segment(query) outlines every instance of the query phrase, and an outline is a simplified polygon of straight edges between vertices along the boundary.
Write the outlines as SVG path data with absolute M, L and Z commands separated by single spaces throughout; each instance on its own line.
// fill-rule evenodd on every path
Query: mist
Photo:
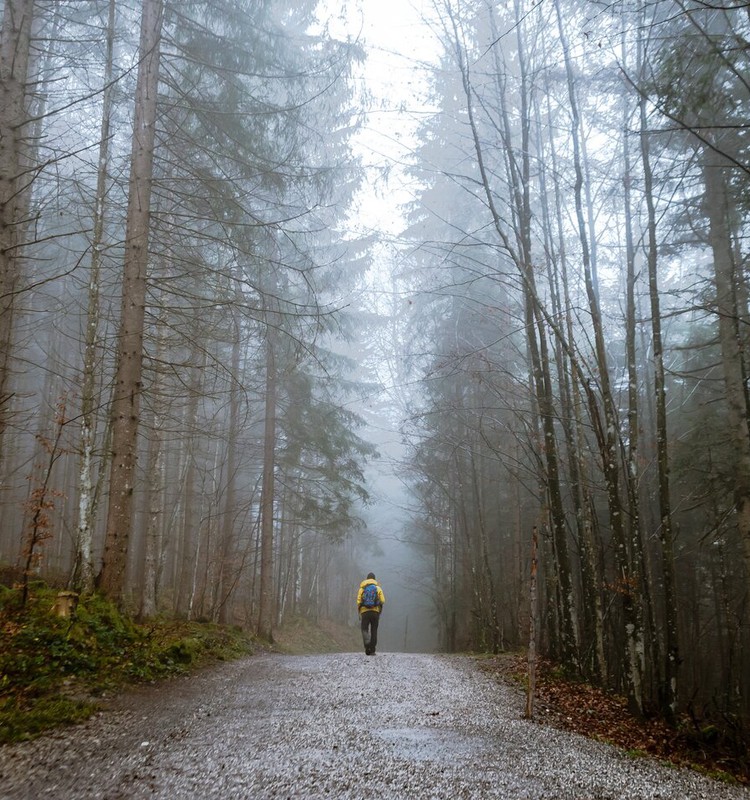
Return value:
M 383 425 L 386 418 L 370 416 L 370 421 L 376 423 L 370 430 L 381 457 L 369 465 L 367 472 L 367 484 L 371 497 L 371 505 L 366 508 L 363 515 L 366 522 L 366 550 L 360 556 L 362 580 L 370 572 L 374 572 L 386 596 L 386 604 L 382 613 L 378 634 L 380 650 L 412 652 L 432 652 L 438 648 L 438 631 L 434 607 L 436 587 L 428 547 L 417 545 L 411 532 L 414 509 L 410 509 L 408 489 L 399 477 L 404 465 L 403 445 Z
M 356 624 L 354 597 L 359 580 L 374 571 L 387 595 L 380 641 L 386 650 L 509 651 L 532 645 L 573 676 L 626 694 L 631 708 L 676 719 L 688 709 L 709 721 L 750 718 L 750 405 L 746 392 L 750 363 L 750 208 L 750 33 L 745 6 L 672 0 L 607 4 L 554 0 L 322 3 L 210 1 L 44 4 L 6 0 L 2 58 L 13 74 L 0 83 L 0 557 L 4 583 L 27 593 L 37 580 L 106 598 L 131 614 L 241 626 L 267 642 L 288 622 Z

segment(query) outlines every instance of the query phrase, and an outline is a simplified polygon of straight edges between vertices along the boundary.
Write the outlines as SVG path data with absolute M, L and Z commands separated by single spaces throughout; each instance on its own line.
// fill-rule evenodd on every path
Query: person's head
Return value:
M 367 576 L 367 579 L 375 579 L 375 577 L 376 577 L 374 573 L 370 572 Z

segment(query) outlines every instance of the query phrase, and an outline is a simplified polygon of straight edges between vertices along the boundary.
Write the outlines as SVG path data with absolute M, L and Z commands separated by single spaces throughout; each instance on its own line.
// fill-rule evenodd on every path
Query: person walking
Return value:
M 360 617 L 362 635 L 366 656 L 375 655 L 377 644 L 377 635 L 380 616 L 385 600 L 384 594 L 373 573 L 369 572 L 365 580 L 361 582 L 357 596 L 357 606 Z

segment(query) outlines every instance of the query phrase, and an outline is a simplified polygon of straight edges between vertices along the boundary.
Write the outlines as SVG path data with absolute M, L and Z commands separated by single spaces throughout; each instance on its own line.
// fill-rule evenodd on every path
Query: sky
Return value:
M 433 0 L 350 0 L 343 19 L 339 18 L 333 31 L 365 44 L 367 56 L 363 69 L 363 79 L 369 99 L 365 124 L 355 138 L 354 145 L 368 171 L 367 187 L 360 202 L 358 221 L 364 230 L 374 230 L 383 234 L 395 234 L 403 224 L 398 205 L 412 199 L 409 185 L 413 182 L 399 168 L 408 158 L 416 141 L 415 132 L 419 119 L 430 111 L 426 99 L 426 72 L 423 65 L 435 60 L 438 49 L 434 35 L 424 20 L 428 15 Z

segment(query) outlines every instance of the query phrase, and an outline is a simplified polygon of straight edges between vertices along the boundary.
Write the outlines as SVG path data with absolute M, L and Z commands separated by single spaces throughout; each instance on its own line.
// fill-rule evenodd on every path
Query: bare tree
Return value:
M 629 695 L 632 705 L 639 711 L 643 711 L 643 630 L 636 563 L 632 560 L 632 540 L 640 537 L 640 530 L 631 527 L 631 542 L 628 541 L 620 491 L 621 482 L 617 408 L 613 395 L 603 328 L 598 286 L 591 256 L 589 236 L 584 211 L 584 178 L 580 142 L 580 119 L 577 94 L 560 0 L 556 0 L 555 7 L 559 33 L 565 64 L 571 120 L 571 136 L 573 147 L 573 164 L 575 172 L 574 192 L 575 208 L 586 294 L 593 332 L 598 381 L 604 420 L 601 453 L 602 468 L 605 478 L 609 518 L 618 566 L 618 580 L 625 613 L 625 633 L 627 645 Z

